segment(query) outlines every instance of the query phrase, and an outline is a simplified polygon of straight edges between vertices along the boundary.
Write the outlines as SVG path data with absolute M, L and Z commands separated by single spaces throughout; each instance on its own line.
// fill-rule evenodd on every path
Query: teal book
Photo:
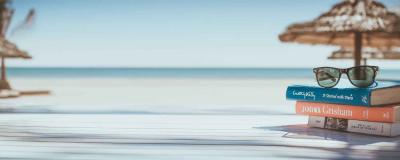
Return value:
M 286 98 L 291 100 L 306 101 L 326 103 L 342 104 L 346 105 L 361 106 L 379 106 L 400 103 L 400 82 L 379 81 L 370 87 L 366 88 L 358 88 L 354 86 L 349 83 L 342 84 L 338 84 L 338 86 L 333 88 L 326 88 L 320 87 L 316 85 L 292 85 L 287 88 L 286 93 Z

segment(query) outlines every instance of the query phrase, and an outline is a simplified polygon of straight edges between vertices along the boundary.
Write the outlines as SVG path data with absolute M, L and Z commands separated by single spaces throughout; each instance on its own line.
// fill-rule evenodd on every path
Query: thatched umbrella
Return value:
M 344 47 L 350 47 L 354 48 L 354 52 L 355 66 L 359 66 L 361 62 L 362 46 L 377 47 L 385 47 L 400 46 L 400 17 L 394 13 L 387 10 L 387 8 L 382 4 L 373 0 L 345 0 L 335 5 L 334 5 L 332 9 L 310 22 L 299 23 L 289 26 L 285 32 L 279 36 L 280 40 L 284 42 L 295 42 L 309 44 L 317 44 L 338 45 Z
M 19 58 L 30 59 L 31 57 L 26 52 L 22 51 L 15 45 L 7 40 L 6 41 L 5 35 L 11 21 L 11 17 L 12 17 L 14 11 L 8 6 L 10 1 L 8 0 L 0 0 L 0 48 L 1 68 L 1 72 L 0 89 L 12 89 L 7 81 L 6 75 L 5 58 Z
M 386 60 L 400 60 L 400 52 L 395 50 L 389 49 L 384 49 L 368 48 L 364 48 L 361 55 L 362 60 L 364 61 L 363 65 L 366 65 L 367 63 L 367 59 Z M 338 50 L 333 52 L 332 53 L 332 54 L 327 58 L 332 60 L 343 59 L 354 59 L 354 52 L 352 49 L 346 48 L 342 48 Z
M 26 52 L 20 50 L 12 43 L 6 40 L 7 39 L 0 38 L 0 48 L 1 66 L 1 72 L 0 89 L 12 89 L 7 81 L 6 75 L 5 58 L 16 58 L 31 59 L 32 57 Z

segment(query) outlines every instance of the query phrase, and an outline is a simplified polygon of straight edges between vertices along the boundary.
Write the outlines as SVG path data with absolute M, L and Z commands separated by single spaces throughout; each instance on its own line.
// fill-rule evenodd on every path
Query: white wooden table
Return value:
M 94 159 L 98 160 L 107 159 L 400 159 L 400 153 L 399 138 L 386 138 L 308 128 L 303 124 L 298 123 L 306 121 L 306 117 L 291 115 L 181 115 L 133 114 L 61 114 L 39 113 L 35 114 L 21 113 L 8 113 L 0 115 L 0 159 Z

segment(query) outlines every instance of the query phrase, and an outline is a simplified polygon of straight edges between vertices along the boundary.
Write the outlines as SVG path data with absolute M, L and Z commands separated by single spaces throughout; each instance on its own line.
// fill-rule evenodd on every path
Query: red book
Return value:
M 365 107 L 355 106 L 336 104 L 322 103 L 310 102 L 296 101 L 296 114 L 308 115 L 313 116 L 329 117 L 349 119 L 356 120 L 376 122 L 387 122 L 392 123 L 400 121 L 400 106 L 394 105 L 387 106 L 383 107 Z

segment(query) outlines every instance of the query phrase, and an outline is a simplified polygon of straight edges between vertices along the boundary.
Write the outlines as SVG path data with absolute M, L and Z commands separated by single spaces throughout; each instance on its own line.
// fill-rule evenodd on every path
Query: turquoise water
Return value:
M 310 68 L 8 68 L 8 76 L 13 77 L 45 77 L 49 78 L 82 77 L 114 77 L 118 78 L 129 77 L 146 77 L 150 78 L 154 77 L 189 78 L 313 78 L 314 76 Z M 379 74 L 379 78 L 390 79 L 400 79 L 400 70 L 382 70 Z

